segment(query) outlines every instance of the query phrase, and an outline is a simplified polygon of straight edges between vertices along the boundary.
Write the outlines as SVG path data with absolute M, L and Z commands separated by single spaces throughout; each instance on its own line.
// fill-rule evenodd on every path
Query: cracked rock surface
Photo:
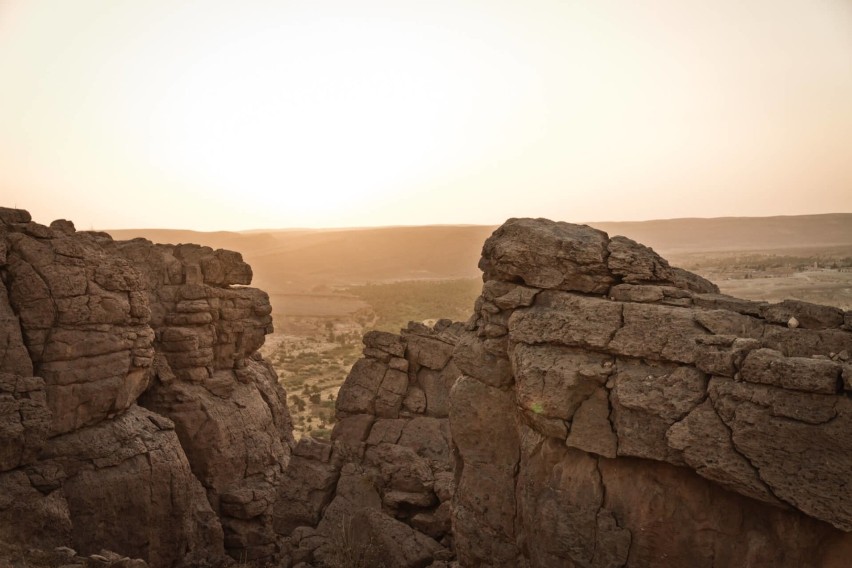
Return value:
M 294 440 L 285 398 L 274 372 L 256 353 L 272 325 L 267 294 L 249 287 L 251 270 L 238 253 L 193 245 L 155 245 L 143 239 L 119 242 L 104 233 L 76 231 L 70 221 L 58 220 L 49 227 L 34 223 L 26 211 L 0 208 L 0 540 L 38 547 L 67 546 L 87 556 L 106 549 L 146 561 L 152 566 L 217 566 L 227 563 L 226 552 L 239 559 L 272 559 L 278 551 L 271 513 Z
M 228 555 L 250 566 L 270 562 L 302 568 L 371 565 L 412 568 L 488 567 L 757 566 L 842 568 L 852 559 L 852 313 L 796 301 L 768 304 L 723 296 L 712 282 L 674 267 L 642 244 L 582 226 L 537 219 L 509 219 L 482 247 L 483 289 L 468 323 L 411 324 L 399 334 L 368 332 L 363 357 L 354 365 L 339 393 L 331 443 L 305 438 L 295 444 L 284 394 L 272 369 L 256 352 L 272 326 L 266 294 L 248 287 L 252 271 L 236 253 L 191 245 L 156 245 L 144 240 L 116 242 L 104 233 L 77 232 L 68 220 L 38 226 L 25 211 L 0 208 L 0 541 L 98 556 L 103 548 L 162 567 L 228 565 Z
M 790 301 L 772 305 L 723 296 L 710 281 L 671 266 L 646 246 L 585 227 L 536 219 L 512 219 L 494 233 L 483 248 L 484 290 L 453 356 L 462 374 L 451 391 L 450 424 L 457 455 L 453 518 L 456 552 L 462 566 L 844 566 L 852 552 L 852 422 L 848 364 L 841 354 L 852 352 L 852 332 L 847 315 L 834 308 Z M 788 326 L 791 317 L 803 323 L 796 329 Z

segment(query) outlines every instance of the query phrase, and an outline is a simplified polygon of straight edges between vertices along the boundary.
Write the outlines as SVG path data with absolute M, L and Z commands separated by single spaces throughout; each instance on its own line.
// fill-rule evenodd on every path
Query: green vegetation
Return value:
M 396 333 L 410 321 L 445 318 L 464 321 L 470 316 L 475 300 L 481 291 L 481 279 L 431 280 L 406 281 L 384 284 L 370 284 L 347 288 L 345 292 L 358 296 L 371 306 L 377 317 L 376 321 L 372 328 Z

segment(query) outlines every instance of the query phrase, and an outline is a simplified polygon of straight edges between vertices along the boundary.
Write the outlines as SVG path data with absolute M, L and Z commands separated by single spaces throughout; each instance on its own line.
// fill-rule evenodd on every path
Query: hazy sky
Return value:
M 70 217 L 81 228 L 168 227 L 207 230 L 269 227 L 501 222 L 510 216 L 541 216 L 572 221 L 632 220 L 689 216 L 764 215 L 852 211 L 852 0 L 488 0 L 354 1 L 0 0 L 0 204 L 29 209 L 40 223 Z

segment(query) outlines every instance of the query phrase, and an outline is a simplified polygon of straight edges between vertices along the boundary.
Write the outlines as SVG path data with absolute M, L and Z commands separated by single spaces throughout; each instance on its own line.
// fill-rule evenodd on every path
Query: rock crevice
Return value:
M 368 332 L 363 354 L 340 389 L 331 441 L 293 439 L 286 398 L 273 370 L 256 352 L 272 325 L 268 297 L 249 285 L 252 271 L 236 253 L 192 245 L 156 245 L 141 239 L 116 243 L 105 233 L 77 232 L 67 220 L 39 226 L 23 211 L 0 208 L 0 539 L 41 547 L 72 546 L 88 556 L 105 548 L 164 567 L 225 565 L 226 554 L 241 561 L 324 567 L 379 565 L 410 568 L 460 566 L 699 566 L 846 566 L 852 550 L 852 497 L 847 484 L 852 465 L 852 313 L 797 301 L 751 302 L 722 295 L 713 283 L 670 265 L 646 246 L 590 228 L 538 219 L 510 219 L 486 241 L 480 266 L 485 274 L 482 292 L 467 323 L 411 324 L 399 334 Z

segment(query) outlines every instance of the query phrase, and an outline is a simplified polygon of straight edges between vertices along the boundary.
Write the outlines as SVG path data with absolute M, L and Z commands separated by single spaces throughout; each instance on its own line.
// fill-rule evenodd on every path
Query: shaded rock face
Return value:
M 422 567 L 452 559 L 451 500 L 454 490 L 449 422 L 450 389 L 460 373 L 450 358 L 463 326 L 442 319 L 432 328 L 413 323 L 399 335 L 370 331 L 364 338 L 365 356 L 354 365 L 337 398 L 337 421 L 330 444 L 303 437 L 295 448 L 276 507 L 276 529 L 287 536 L 293 562 L 308 562 L 316 566 L 359 566 Z
M 271 367 L 256 352 L 271 329 L 270 305 L 263 291 L 235 286 L 251 283 L 251 270 L 236 253 L 191 245 L 154 245 L 144 240 L 115 242 L 105 233 L 77 232 L 69 221 L 57 221 L 47 227 L 34 223 L 26 211 L 0 208 L 0 540 L 44 547 L 66 545 L 88 555 L 104 549 L 147 560 L 152 566 L 219 565 L 226 551 L 240 558 L 270 558 L 277 552 L 272 524 L 273 504 L 293 443 L 285 396 Z
M 364 337 L 365 349 L 340 391 L 331 443 L 304 438 L 295 444 L 284 394 L 272 369 L 256 352 L 272 325 L 267 295 L 247 287 L 252 272 L 236 253 L 191 245 L 154 245 L 144 239 L 117 243 L 104 233 L 77 232 L 67 220 L 38 226 L 25 211 L 0 208 L 0 540 L 40 548 L 70 546 L 91 559 L 105 549 L 163 567 L 224 565 L 228 554 L 240 560 L 307 566 L 445 567 L 455 561 L 462 566 L 814 566 L 845 567 L 852 556 L 852 497 L 847 480 L 852 467 L 852 313 L 796 301 L 767 304 L 722 296 L 711 282 L 673 267 L 645 246 L 586 227 L 533 219 L 509 220 L 483 247 L 484 286 L 467 325 L 441 320 L 433 328 L 413 323 L 399 335 L 372 331 Z
M 622 237 L 611 238 L 591 228 L 541 220 L 510 220 L 485 243 L 481 263 L 486 280 L 474 314 L 458 342 L 452 360 L 462 373 L 450 392 L 450 427 L 457 455 L 452 517 L 455 551 L 462 566 L 843 566 L 852 552 L 852 498 L 847 482 L 852 463 L 852 403 L 848 378 L 852 336 L 847 312 L 797 301 L 772 305 L 722 296 L 711 282 L 670 266 L 650 249 Z
M 239 560 L 267 559 L 276 553 L 272 514 L 277 487 L 282 481 L 293 443 L 292 429 L 285 396 L 273 369 L 256 352 L 272 329 L 271 308 L 266 293 L 252 288 L 231 286 L 251 283 L 251 269 L 236 253 L 192 245 L 154 245 L 143 239 L 112 243 L 108 248 L 128 262 L 141 275 L 140 286 L 150 309 L 150 326 L 154 331 L 155 354 L 152 363 L 153 383 L 140 398 L 138 403 L 172 420 L 192 470 L 206 490 L 209 502 L 222 524 L 226 551 Z

